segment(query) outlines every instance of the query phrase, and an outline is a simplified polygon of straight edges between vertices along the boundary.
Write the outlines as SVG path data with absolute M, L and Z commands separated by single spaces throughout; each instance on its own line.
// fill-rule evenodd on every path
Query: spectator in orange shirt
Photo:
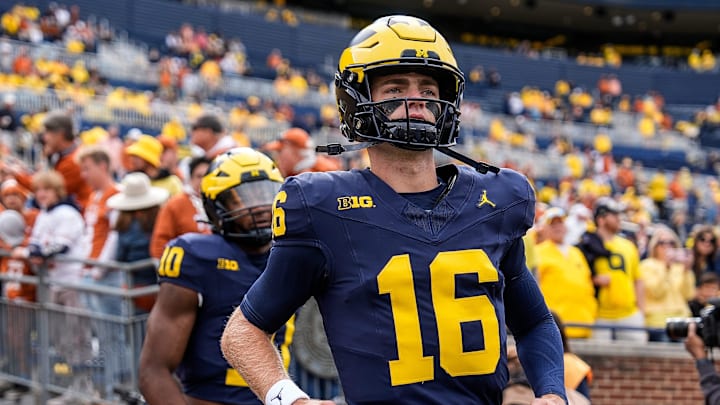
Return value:
M 78 159 L 81 169 L 81 174 L 93 190 L 83 216 L 85 220 L 84 247 L 88 250 L 86 258 L 101 261 L 109 261 L 115 259 L 117 236 L 111 229 L 115 214 L 107 205 L 107 200 L 112 196 L 118 193 L 119 189 L 112 176 L 110 167 L 111 163 L 110 156 L 102 147 L 89 147 L 81 150 L 78 155 Z M 122 271 L 95 266 L 86 266 L 84 275 L 87 282 L 108 286 L 120 287 L 122 283 Z M 120 315 L 121 301 L 120 297 L 94 294 L 86 294 L 87 306 L 94 311 L 116 315 Z
M 151 239 L 150 252 L 152 258 L 158 259 L 162 256 L 166 243 L 172 239 L 183 234 L 193 232 L 210 233 L 211 230 L 204 210 L 200 192 L 200 184 L 209 167 L 211 160 L 205 157 L 198 157 L 191 160 L 189 165 L 190 177 L 189 182 L 184 187 L 182 192 L 172 197 L 160 208 Z
M 633 160 L 629 157 L 624 157 L 621 162 L 621 164 L 617 171 L 616 178 L 615 180 L 618 187 L 618 191 L 623 192 L 629 187 L 634 187 L 636 179 L 634 170 L 633 165 Z
M 83 215 L 86 223 L 83 244 L 87 252 L 86 258 L 103 262 L 116 260 L 118 241 L 118 234 L 112 228 L 119 214 L 107 205 L 109 198 L 121 192 L 113 177 L 111 158 L 106 149 L 100 146 L 92 146 L 80 150 L 78 157 L 82 175 L 91 186 L 93 191 Z M 113 384 L 122 380 L 121 370 L 130 363 L 124 354 L 127 339 L 124 327 L 114 323 L 109 325 L 93 320 L 92 322 L 100 324 L 95 328 L 100 352 L 117 354 L 105 357 L 106 367 L 116 373 L 112 379 L 106 380 L 104 389 L 107 395 L 111 395 Z M 120 288 L 126 285 L 126 275 L 122 270 L 98 266 L 85 266 L 83 282 L 92 285 Z M 85 306 L 90 310 L 96 313 L 119 316 L 128 314 L 123 309 L 123 297 L 88 292 L 82 294 Z
M 323 155 L 316 154 L 314 142 L 306 131 L 300 128 L 290 128 L 282 135 L 281 139 L 268 143 L 263 148 L 264 150 L 274 152 L 274 158 L 280 170 L 284 177 L 295 175 L 304 172 L 320 172 L 338 170 L 340 169 L 340 164 L 331 158 Z
M 30 191 L 21 186 L 15 179 L 9 179 L 0 184 L 0 198 L 4 207 L 9 210 L 13 210 L 22 214 L 27 225 L 26 234 L 29 234 L 34 224 L 39 211 L 37 208 L 28 207 L 26 204 Z
M 62 111 L 55 111 L 47 114 L 43 122 L 43 131 L 41 137 L 43 145 L 43 153 L 49 161 L 49 168 L 59 172 L 63 179 L 68 198 L 76 202 L 83 210 L 86 205 L 91 191 L 90 187 L 80 175 L 80 168 L 75 158 L 78 148 L 74 127 L 71 117 Z M 30 176 L 26 174 L 17 174 L 16 178 L 20 184 L 27 188 L 32 188 Z
M 669 189 L 670 195 L 673 200 L 686 200 L 687 196 L 687 191 L 684 187 L 681 180 L 681 176 L 679 172 L 676 172 L 673 177 L 669 185 Z
M 271 69 L 276 70 L 280 65 L 282 61 L 282 54 L 280 50 L 276 48 L 275 48 L 271 50 L 266 59 L 266 66 Z
M 23 77 L 29 77 L 33 72 L 33 62 L 31 58 L 28 54 L 28 46 L 21 46 L 18 54 L 15 58 L 13 62 L 13 73 Z

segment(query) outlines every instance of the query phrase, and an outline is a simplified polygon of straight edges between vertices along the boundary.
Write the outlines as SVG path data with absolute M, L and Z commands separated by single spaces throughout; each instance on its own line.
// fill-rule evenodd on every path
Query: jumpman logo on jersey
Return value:
M 276 396 L 270 399 L 269 404 L 274 404 L 275 402 L 273 401 L 277 400 L 277 404 L 282 404 L 282 399 L 281 394 L 285 387 L 282 387 Z
M 483 190 L 482 196 L 481 197 L 478 202 L 477 207 L 479 208 L 486 204 L 487 204 L 494 208 L 497 207 L 495 203 L 488 199 L 487 194 L 487 190 Z

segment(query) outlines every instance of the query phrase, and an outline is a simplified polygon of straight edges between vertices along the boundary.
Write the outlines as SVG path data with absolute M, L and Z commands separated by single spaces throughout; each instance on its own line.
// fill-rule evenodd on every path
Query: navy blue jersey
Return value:
M 250 257 L 234 244 L 217 235 L 191 234 L 181 235 L 167 244 L 158 270 L 159 282 L 167 282 L 196 291 L 200 301 L 194 326 L 182 360 L 176 371 L 186 394 L 195 398 L 229 404 L 261 404 L 242 378 L 225 360 L 222 355 L 219 342 L 227 320 L 232 312 L 240 303 L 245 293 L 262 272 L 268 255 Z M 292 319 L 275 333 L 274 341 L 281 351 L 286 369 L 289 365 L 289 348 L 294 327 Z
M 503 170 L 497 175 L 482 175 L 466 167 L 446 166 L 438 171 L 452 185 L 451 174 L 458 173 L 453 186 L 431 211 L 421 208 L 399 195 L 369 170 L 304 174 L 287 180 L 276 199 L 274 231 L 275 242 L 266 273 L 246 296 L 240 308 L 251 322 L 266 330 L 278 322 L 277 313 L 287 316 L 293 308 L 283 307 L 308 297 L 267 300 L 273 287 L 275 296 L 287 294 L 314 294 L 323 316 L 325 328 L 348 403 L 398 404 L 499 404 L 507 381 L 504 288 L 511 280 L 529 280 L 537 301 L 533 313 L 547 314 L 547 310 L 527 270 L 515 256 L 524 259 L 521 238 L 532 224 L 534 215 L 534 193 L 526 178 L 511 170 Z M 301 289 L 278 291 L 276 256 L 301 246 L 316 248 L 325 257 L 321 275 L 306 274 L 323 283 L 323 288 Z M 561 367 L 554 383 L 562 394 L 562 371 Z M 517 319 L 515 331 L 527 326 Z M 297 272 L 303 272 L 302 263 L 297 263 Z

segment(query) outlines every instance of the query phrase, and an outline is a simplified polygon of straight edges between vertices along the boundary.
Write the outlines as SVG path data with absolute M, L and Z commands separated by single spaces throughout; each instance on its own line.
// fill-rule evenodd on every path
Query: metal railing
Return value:
M 137 392 L 139 355 L 145 333 L 145 325 L 148 314 L 135 306 L 134 299 L 156 294 L 159 288 L 155 285 L 136 287 L 132 286 L 132 273 L 155 268 L 154 262 L 150 259 L 129 263 L 92 261 L 59 256 L 35 268 L 35 276 L 19 276 L 0 273 L 0 280 L 4 283 L 12 282 L 36 285 L 37 292 L 36 303 L 0 298 L 0 323 L 4 332 L 0 337 L 0 378 L 31 388 L 38 402 L 44 404 L 52 396 L 60 394 L 91 402 L 120 403 L 116 391 L 130 393 Z M 48 271 L 54 261 L 80 262 L 110 271 L 122 272 L 123 285 L 115 287 L 90 283 L 68 283 L 49 280 Z M 51 297 L 61 291 L 77 293 L 85 304 L 78 307 L 56 304 Z M 109 313 L 87 304 L 93 297 L 109 300 L 121 307 L 120 313 Z M 7 256 L 7 252 L 1 251 L 0 256 Z
M 132 286 L 132 273 L 155 266 L 153 260 L 149 259 L 131 263 L 103 262 L 60 256 L 36 268 L 35 276 L 16 276 L 0 273 L 2 283 L 13 282 L 32 284 L 37 288 L 37 302 L 16 301 L 0 298 L 0 373 L 0 379 L 30 387 L 38 402 L 44 404 L 51 396 L 65 394 L 77 400 L 107 404 L 143 403 L 138 390 L 138 375 L 139 357 L 145 333 L 148 314 L 139 312 L 134 304 L 134 299 L 158 293 L 158 285 L 138 287 Z M 81 283 L 64 283 L 48 279 L 48 270 L 54 261 L 79 262 L 113 271 L 121 272 L 125 286 L 119 287 Z M 106 313 L 90 307 L 69 307 L 54 303 L 50 296 L 59 289 L 75 291 L 86 297 L 96 296 L 118 300 L 122 307 L 120 313 Z M 337 380 L 326 373 L 319 377 L 294 363 L 293 375 L 305 390 L 314 394 L 341 395 Z M 600 328 L 621 331 L 651 332 L 657 329 L 603 324 L 585 324 L 567 323 L 565 327 L 587 327 L 595 330 Z M 0 256 L 7 256 L 8 252 L 0 250 Z

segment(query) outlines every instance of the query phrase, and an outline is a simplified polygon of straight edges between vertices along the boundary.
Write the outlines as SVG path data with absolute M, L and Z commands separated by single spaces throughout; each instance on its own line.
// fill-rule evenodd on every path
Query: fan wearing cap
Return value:
M 565 223 L 566 217 L 564 210 L 558 207 L 552 207 L 545 211 L 539 220 L 545 240 L 536 246 L 538 283 L 549 308 L 559 314 L 562 319 L 566 322 L 592 325 L 595 321 L 597 305 L 591 271 L 583 254 L 577 247 L 565 244 L 564 240 L 567 230 Z M 590 336 L 592 329 L 568 327 L 566 331 L 569 338 L 586 338 Z
M 200 149 L 200 153 L 211 160 L 220 154 L 238 146 L 234 139 L 230 136 L 226 134 L 223 126 L 217 116 L 212 114 L 201 115 L 192 125 L 190 142 L 194 146 Z
M 639 253 L 635 244 L 620 235 L 621 227 L 621 214 L 623 210 L 619 203 L 609 197 L 601 197 L 594 203 L 594 219 L 597 231 L 584 233 L 578 246 L 584 254 L 593 274 L 593 282 L 597 290 L 598 308 L 596 323 L 608 326 L 593 330 L 593 338 L 602 341 L 616 340 L 647 341 L 647 333 L 642 330 L 623 329 L 623 327 L 644 328 L 645 297 L 643 283 L 639 265 Z M 612 329 L 616 325 L 619 329 Z
M 114 227 L 118 235 L 116 258 L 117 261 L 128 263 L 150 258 L 150 240 L 158 213 L 161 205 L 165 203 L 169 196 L 169 192 L 163 188 L 152 186 L 149 177 L 143 172 L 134 172 L 126 175 L 121 184 L 121 191 L 107 199 L 107 206 L 120 212 Z M 151 285 L 156 283 L 154 267 L 150 266 L 146 269 L 133 272 L 132 276 L 133 286 Z M 150 311 L 155 297 L 145 296 L 135 300 L 135 305 L 142 310 Z
M 153 186 L 162 188 L 168 191 L 170 195 L 174 195 L 182 191 L 182 181 L 177 175 L 173 174 L 167 169 L 162 167 L 161 162 L 161 158 L 164 148 L 160 140 L 153 136 L 143 134 L 138 136 L 137 140 L 126 148 L 125 151 L 128 157 L 129 172 L 141 172 L 147 175 L 151 180 Z
M 281 172 L 286 177 L 295 175 L 305 172 L 319 172 L 339 170 L 341 165 L 335 160 L 326 156 L 316 154 L 314 142 L 306 131 L 300 128 L 291 128 L 284 132 L 281 138 L 264 145 L 263 150 L 269 151 L 274 153 L 275 160 Z

